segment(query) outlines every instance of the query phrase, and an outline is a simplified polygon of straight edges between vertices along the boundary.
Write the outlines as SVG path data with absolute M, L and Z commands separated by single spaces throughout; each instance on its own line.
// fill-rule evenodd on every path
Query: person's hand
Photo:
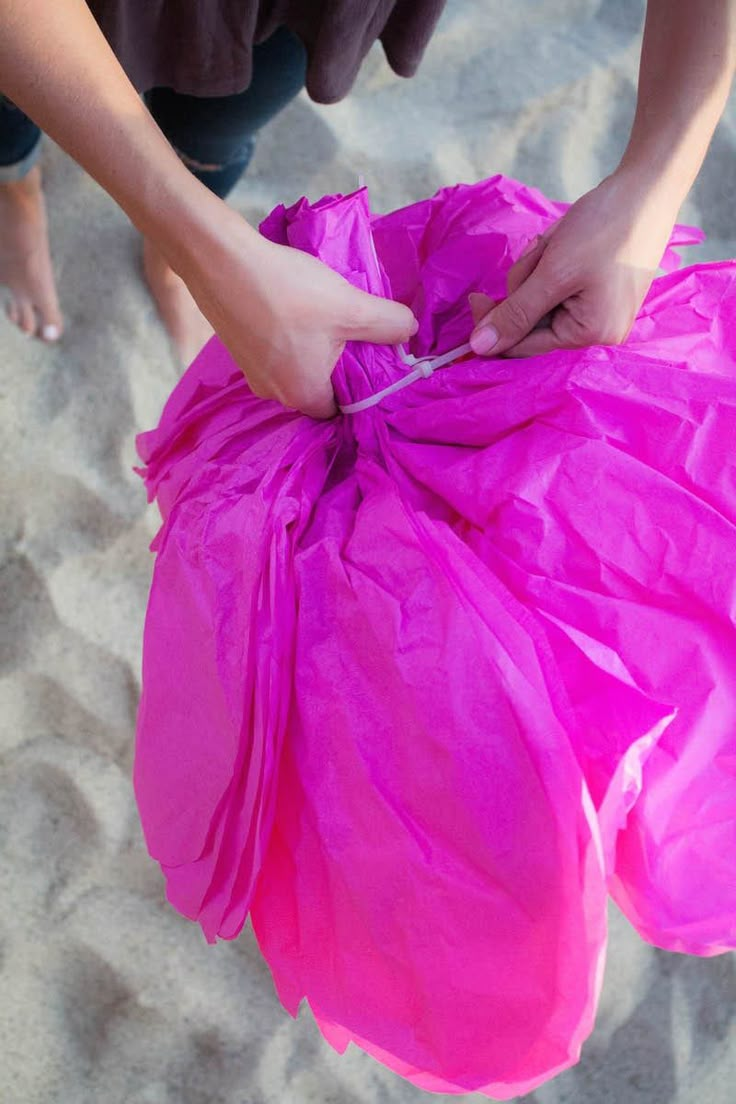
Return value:
M 297 249 L 271 243 L 253 231 L 236 213 L 219 202 L 212 210 L 220 225 L 210 224 L 210 245 L 175 265 L 180 276 L 185 280 L 200 308 L 243 371 L 255 395 L 273 399 L 316 418 L 327 418 L 337 413 L 330 378 L 333 369 L 348 339 L 390 344 L 404 342 L 416 331 L 417 323 L 407 306 L 360 291 L 320 261 Z
M 470 343 L 477 355 L 524 357 L 542 354 L 554 349 L 618 343 L 625 341 L 663 256 L 677 213 L 676 204 L 668 202 L 666 196 L 652 194 L 632 176 L 623 172 L 607 178 L 599 186 L 579 199 L 557 223 L 539 237 L 508 272 L 508 298 L 494 305 L 485 297 L 471 297 L 475 326 Z

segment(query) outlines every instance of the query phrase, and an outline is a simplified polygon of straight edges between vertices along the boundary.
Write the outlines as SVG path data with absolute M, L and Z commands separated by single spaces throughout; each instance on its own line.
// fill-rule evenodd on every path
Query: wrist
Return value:
M 666 167 L 646 154 L 628 150 L 610 178 L 620 192 L 623 200 L 631 210 L 647 218 L 672 224 L 676 221 L 679 210 L 688 193 L 695 175 L 691 178 L 681 173 L 668 171 Z
M 723 95 L 717 95 L 705 102 L 689 117 L 678 118 L 676 113 L 662 118 L 649 118 L 643 110 L 638 112 L 627 147 L 621 160 L 618 170 L 640 193 L 653 195 L 676 213 L 688 194 L 701 168 L 725 102 Z
M 142 189 L 135 211 L 127 212 L 141 233 L 155 242 L 174 270 L 184 278 L 194 268 L 222 268 L 237 254 L 241 274 L 254 263 L 264 241 L 258 232 L 220 198 L 212 193 L 175 158 L 176 164 L 170 167 L 159 186 L 150 186 Z
M 627 163 L 619 167 L 598 186 L 605 198 L 599 217 L 610 248 L 615 252 L 620 249 L 629 258 L 635 258 L 642 268 L 656 268 L 665 249 L 676 221 L 680 203 L 679 197 L 670 191 L 645 167 L 640 170 L 637 166 Z

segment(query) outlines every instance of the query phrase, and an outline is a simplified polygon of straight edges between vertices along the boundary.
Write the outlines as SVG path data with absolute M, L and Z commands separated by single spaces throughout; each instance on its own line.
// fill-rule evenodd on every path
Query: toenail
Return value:
M 44 340 L 51 342 L 58 340 L 60 333 L 59 325 L 54 324 L 43 325 L 42 332 L 42 336 Z

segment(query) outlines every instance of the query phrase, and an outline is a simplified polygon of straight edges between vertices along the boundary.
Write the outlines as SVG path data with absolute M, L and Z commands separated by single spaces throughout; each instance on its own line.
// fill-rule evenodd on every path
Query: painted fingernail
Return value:
M 42 331 L 42 336 L 44 340 L 51 342 L 58 340 L 60 332 L 59 326 L 54 324 L 48 324 L 43 326 Z
M 489 354 L 497 344 L 499 339 L 499 335 L 496 329 L 490 325 L 485 325 L 476 330 L 470 337 L 470 344 L 472 349 L 475 354 L 480 356 Z

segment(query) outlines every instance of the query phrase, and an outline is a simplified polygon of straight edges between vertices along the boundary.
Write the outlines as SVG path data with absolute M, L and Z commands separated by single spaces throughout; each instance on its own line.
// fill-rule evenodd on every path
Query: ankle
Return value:
M 0 182 L 0 195 L 12 202 L 21 204 L 37 200 L 42 192 L 41 172 L 39 166 L 34 166 L 22 179 Z

